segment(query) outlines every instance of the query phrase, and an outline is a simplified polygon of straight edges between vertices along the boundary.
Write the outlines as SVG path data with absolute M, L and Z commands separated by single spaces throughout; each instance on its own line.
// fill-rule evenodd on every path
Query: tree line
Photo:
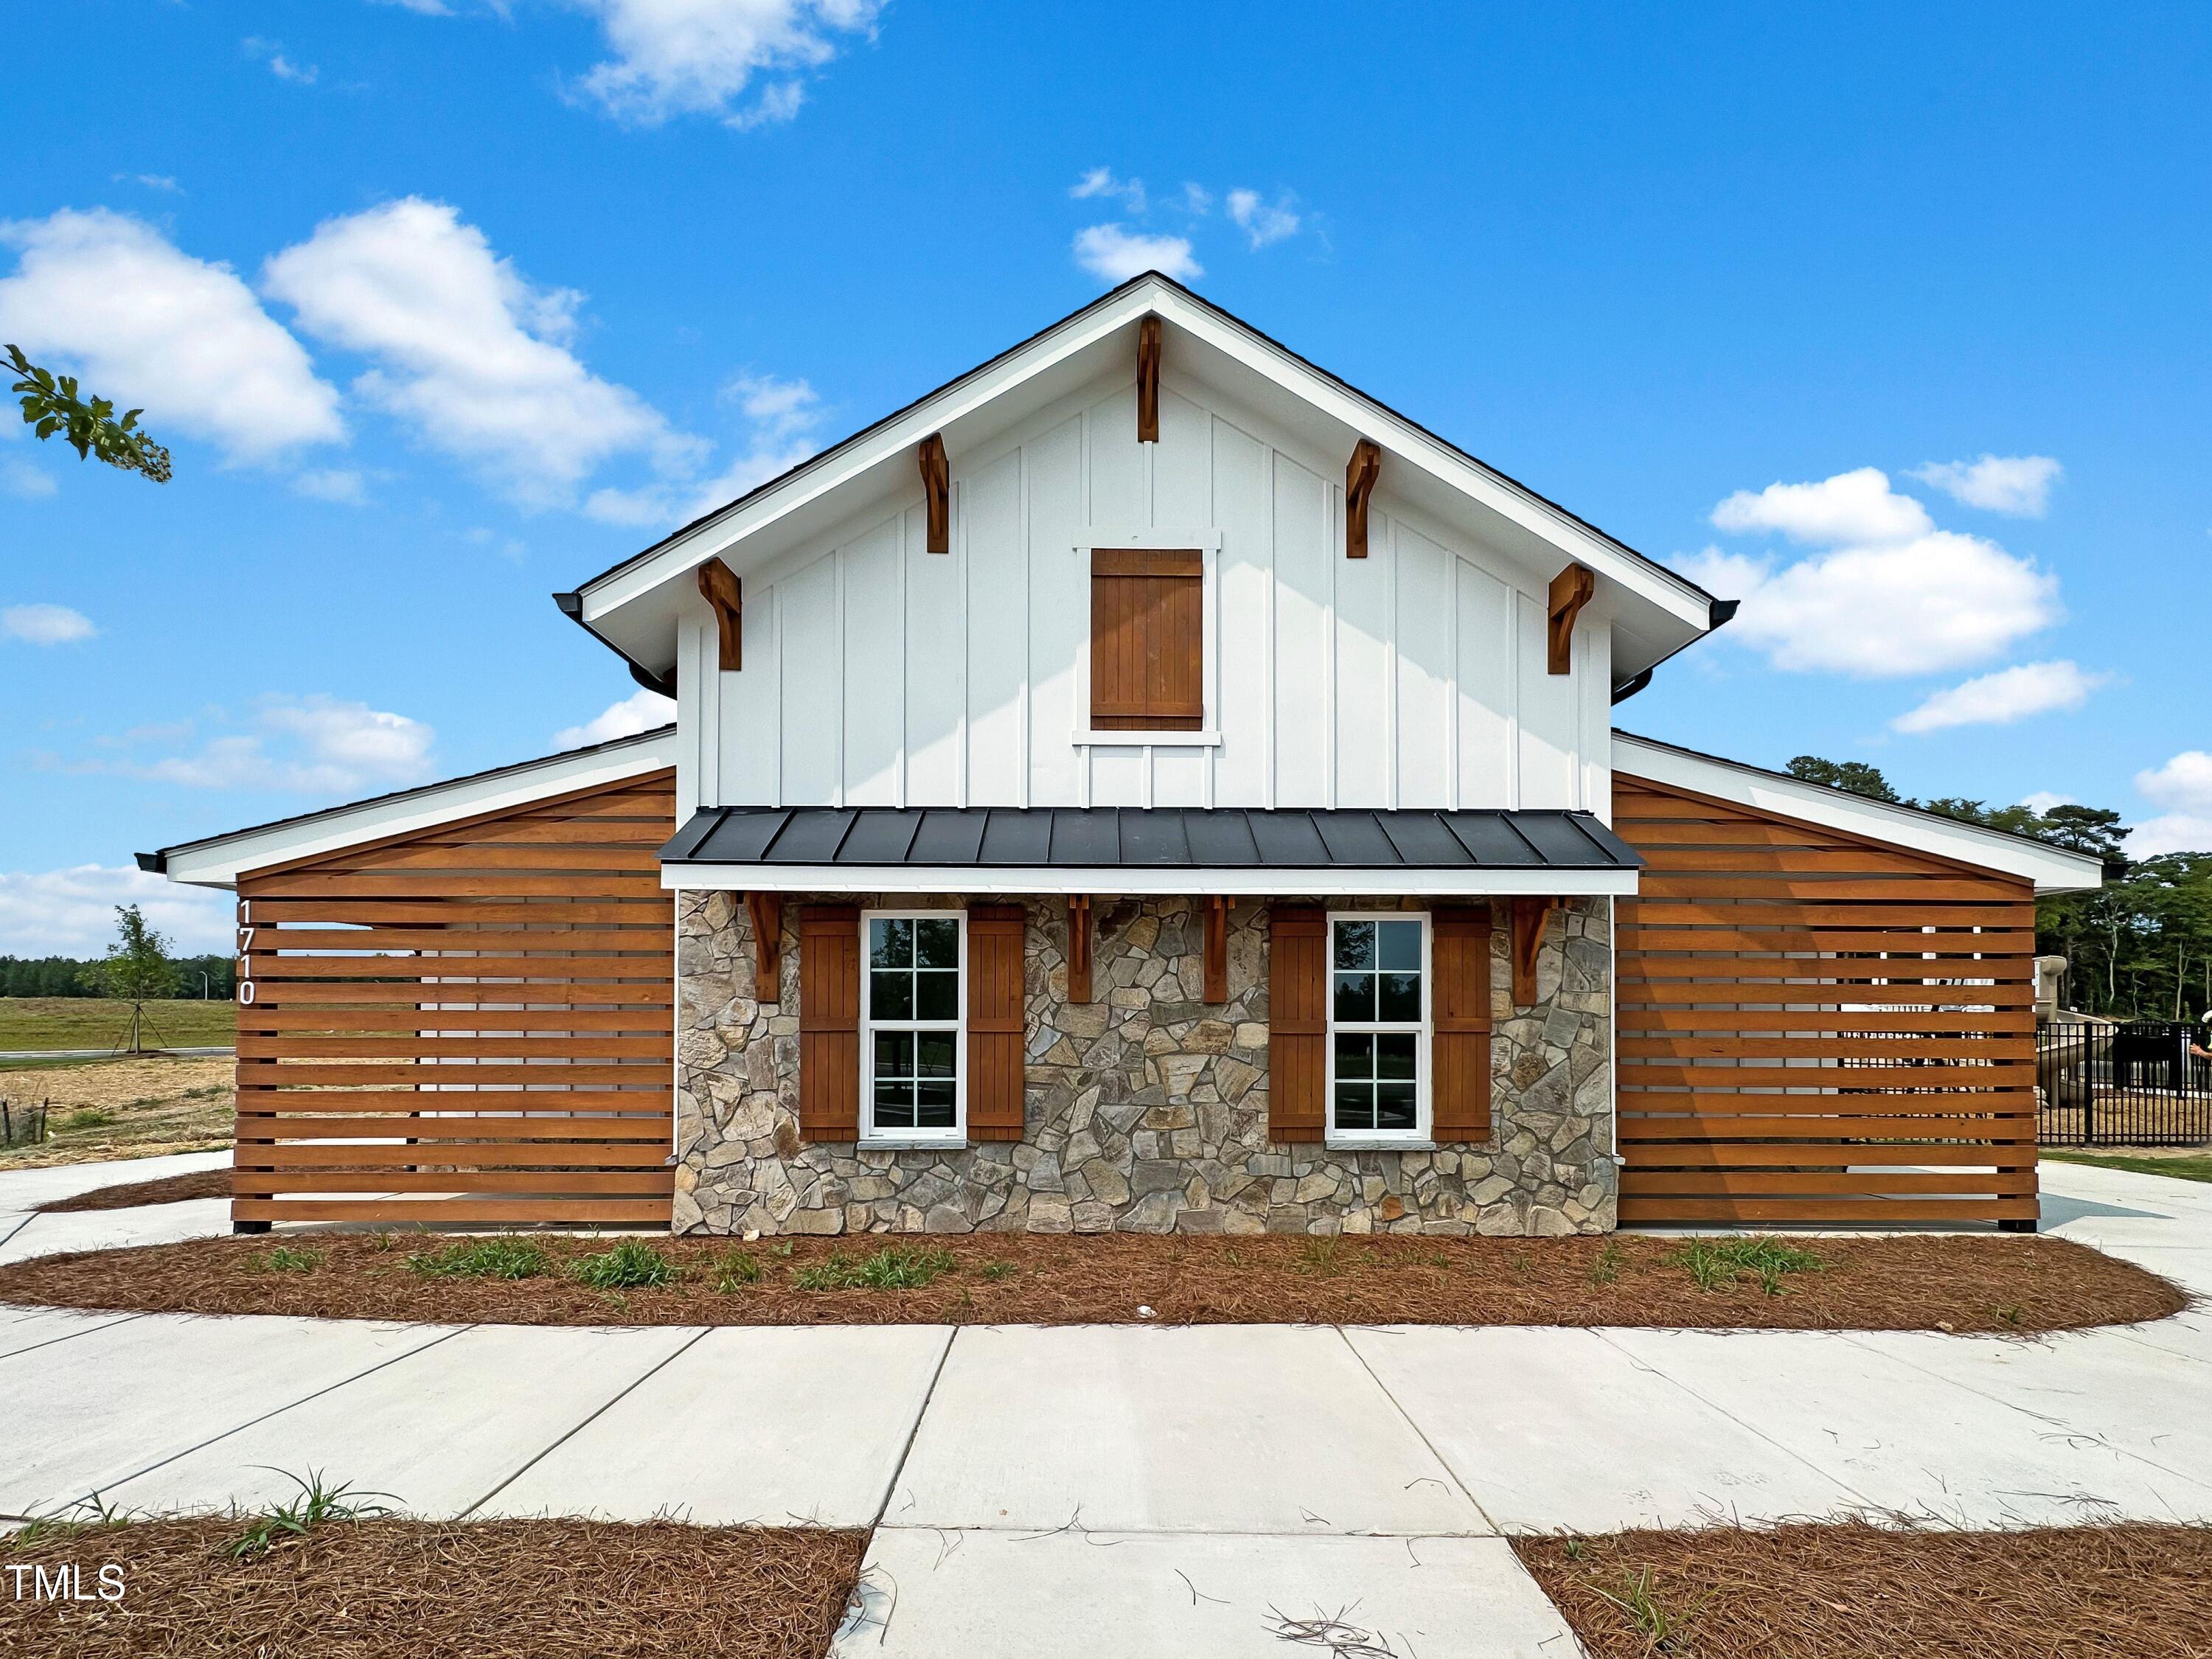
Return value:
M 2118 811 L 2068 804 L 2041 811 L 2022 805 L 1993 806 L 1965 797 L 1915 800 L 1897 793 L 1877 767 L 1802 755 L 1788 763 L 1790 774 L 1807 781 L 2050 842 L 2103 860 L 2106 881 L 2098 890 L 2042 897 L 2037 906 L 2038 951 L 2066 957 L 2065 1005 L 2081 1012 L 2119 1019 L 2201 1020 L 2212 1005 L 2212 854 L 2183 852 L 2131 860 L 2125 852 L 2126 827 Z
M 105 957 L 80 959 L 60 956 L 33 957 L 0 956 L 0 997 L 95 998 L 111 996 L 109 961 Z M 155 1000 L 198 999 L 204 994 L 225 1000 L 234 994 L 235 963 L 231 957 L 208 954 L 173 958 L 173 980 L 167 988 L 154 994 Z

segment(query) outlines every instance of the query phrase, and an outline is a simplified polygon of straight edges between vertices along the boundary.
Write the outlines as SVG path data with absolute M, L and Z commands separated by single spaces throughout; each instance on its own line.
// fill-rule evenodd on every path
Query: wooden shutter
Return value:
M 1277 904 L 1271 908 L 1269 925 L 1269 1139 L 1277 1142 L 1318 1142 L 1323 1139 L 1325 1121 L 1327 1012 L 1329 981 L 1327 915 L 1319 906 Z
M 819 1142 L 851 1142 L 859 1137 L 860 1030 L 861 954 L 857 908 L 848 905 L 816 905 L 805 908 L 799 921 L 800 985 L 800 1130 L 805 1140 Z
M 1203 726 L 1203 587 L 1201 556 L 1195 550 L 1098 549 L 1092 553 L 1091 607 L 1091 724 L 1096 730 L 1198 730 Z
M 1431 1117 L 1433 1139 L 1437 1141 L 1487 1141 L 1491 1134 L 1491 916 L 1488 906 L 1441 908 L 1432 915 L 1431 964 L 1433 1017 Z
M 1019 904 L 970 905 L 967 927 L 967 1134 L 971 1140 L 1020 1141 L 1024 1127 L 1024 910 Z

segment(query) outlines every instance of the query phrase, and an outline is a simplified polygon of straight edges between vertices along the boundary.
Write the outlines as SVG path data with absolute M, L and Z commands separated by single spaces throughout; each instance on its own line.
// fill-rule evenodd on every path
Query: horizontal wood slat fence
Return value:
M 674 775 L 665 772 L 240 878 L 238 1103 L 234 1220 L 668 1224 L 672 1188 L 672 896 L 659 887 L 657 850 L 673 831 Z
M 2032 1220 L 2037 1215 L 2033 891 L 2025 882 L 1625 775 L 1614 780 L 1615 829 L 1648 862 L 1638 896 L 1616 907 L 1619 1139 L 1624 1158 L 1620 1215 L 1624 1223 L 1899 1223 Z

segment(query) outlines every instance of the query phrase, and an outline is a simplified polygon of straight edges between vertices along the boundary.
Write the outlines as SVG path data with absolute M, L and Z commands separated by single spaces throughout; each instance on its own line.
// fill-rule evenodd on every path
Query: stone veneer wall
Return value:
M 1345 1152 L 1267 1141 L 1267 906 L 1242 901 L 1231 912 L 1228 1004 L 1202 1003 L 1202 912 L 1189 897 L 1095 901 L 1094 1003 L 1066 1002 L 1065 901 L 1026 902 L 1027 1125 L 1024 1140 L 912 1152 L 802 1143 L 799 1134 L 799 895 L 786 902 L 780 1006 L 753 1000 L 753 936 L 744 904 L 729 893 L 678 894 L 678 1151 L 673 1223 L 676 1232 L 839 1233 L 1006 1230 L 1543 1235 L 1612 1229 L 1618 1183 L 1611 1147 L 1611 945 L 1604 899 L 1572 900 L 1552 915 L 1538 964 L 1538 1004 L 1512 1008 L 1504 905 L 1493 927 L 1493 1141 L 1404 1152 Z M 825 900 L 924 908 L 961 906 L 960 897 Z M 1414 908 L 1389 901 L 1346 901 L 1339 908 Z

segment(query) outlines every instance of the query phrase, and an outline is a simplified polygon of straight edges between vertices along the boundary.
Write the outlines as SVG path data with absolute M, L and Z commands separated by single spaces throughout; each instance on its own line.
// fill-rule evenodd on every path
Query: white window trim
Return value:
M 1422 1150 L 1434 1147 L 1431 1108 L 1431 1057 L 1434 1000 L 1431 917 L 1429 912 L 1361 910 L 1332 910 L 1327 913 L 1328 1016 L 1325 1041 L 1324 1144 L 1334 1150 Z M 1418 1024 L 1391 1022 L 1355 1022 L 1340 1026 L 1334 1013 L 1334 933 L 1340 921 L 1418 921 L 1421 930 L 1422 1017 Z M 1340 1132 L 1335 1126 L 1335 1038 L 1340 1030 L 1349 1032 L 1414 1033 L 1416 1036 L 1416 1117 L 1413 1129 Z
M 860 1146 L 879 1149 L 959 1147 L 966 1146 L 966 1089 L 969 1070 L 966 986 L 969 964 L 967 914 L 963 908 L 864 908 L 859 921 L 861 982 L 860 1040 Z M 951 1030 L 956 1035 L 955 1121 L 945 1129 L 898 1128 L 878 1132 L 874 1127 L 873 1112 L 875 1034 L 877 1024 L 872 1018 L 872 979 L 870 965 L 871 924 L 877 920 L 955 920 L 958 932 L 957 1014 L 953 1021 L 889 1020 L 883 1023 L 887 1030 Z
M 1218 529 L 1121 529 L 1092 526 L 1072 550 L 1083 562 L 1084 620 L 1077 653 L 1076 719 L 1070 739 L 1074 747 L 1212 747 L 1220 745 L 1218 558 L 1223 537 Z M 1199 550 L 1201 560 L 1202 729 L 1192 731 L 1102 731 L 1091 727 L 1091 684 L 1089 559 L 1095 549 Z

